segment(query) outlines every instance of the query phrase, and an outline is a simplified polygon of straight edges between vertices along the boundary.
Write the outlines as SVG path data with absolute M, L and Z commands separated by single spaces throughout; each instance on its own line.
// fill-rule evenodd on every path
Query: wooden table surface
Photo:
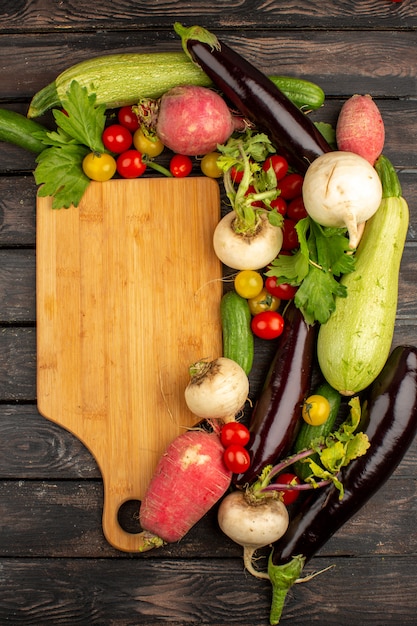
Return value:
M 0 142 L 0 624 L 188 625 L 193 624 L 259 626 L 269 623 L 270 585 L 243 572 L 240 550 L 219 532 L 213 510 L 180 543 L 138 556 L 117 551 L 106 542 L 101 527 L 103 496 L 101 475 L 93 458 L 73 436 L 39 416 L 36 403 L 35 226 L 36 188 L 33 177 L 35 157 L 19 148 Z M 251 0 L 204 2 L 114 0 L 58 2 L 50 0 L 0 2 L 0 106 L 25 113 L 31 97 L 71 64 L 106 53 L 179 49 L 179 41 L 172 28 L 173 21 L 206 26 L 267 73 L 297 75 L 316 82 L 326 91 L 326 104 L 313 118 L 334 123 L 342 102 L 353 93 L 371 93 L 380 108 L 386 125 L 386 154 L 396 166 L 412 214 L 401 271 L 399 301 L 394 345 L 417 342 L 416 228 L 417 170 L 417 4 L 411 0 L 395 3 L 385 0 L 309 0 L 302 2 L 257 1 Z M 415 624 L 417 609 L 417 440 L 387 484 L 323 548 L 305 569 L 307 573 L 335 564 L 334 568 L 306 584 L 294 587 L 287 600 L 281 623 L 349 626 L 353 623 L 380 626 Z M 267 357 L 260 352 L 251 381 L 255 394 L 264 376 Z M 126 510 L 124 514 L 134 529 L 136 510 Z

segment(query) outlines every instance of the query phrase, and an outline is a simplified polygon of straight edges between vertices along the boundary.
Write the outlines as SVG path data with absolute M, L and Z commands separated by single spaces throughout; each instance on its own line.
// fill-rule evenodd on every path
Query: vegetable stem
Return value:
M 221 46 L 216 36 L 205 29 L 197 25 L 190 27 L 186 27 L 178 22 L 174 22 L 174 31 L 179 35 L 182 41 L 182 47 L 187 56 L 196 64 L 189 51 L 187 45 L 187 41 L 191 39 L 208 44 L 213 49 L 220 50 Z
M 165 167 L 161 165 L 156 163 L 144 155 L 143 158 L 143 162 L 148 166 L 151 168 L 167 177 L 173 177 L 172 173 L 166 168 Z
M 298 579 L 304 566 L 305 558 L 301 555 L 295 556 L 288 563 L 281 565 L 274 565 L 272 559 L 272 552 L 268 564 L 268 573 L 272 586 L 272 597 L 270 613 L 270 622 L 271 626 L 278 624 L 280 620 L 286 596 L 289 590 Z

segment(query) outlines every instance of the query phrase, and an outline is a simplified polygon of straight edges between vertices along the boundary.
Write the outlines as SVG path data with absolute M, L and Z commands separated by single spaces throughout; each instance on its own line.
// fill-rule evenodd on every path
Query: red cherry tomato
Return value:
M 285 218 L 283 224 L 282 230 L 283 236 L 282 250 L 290 251 L 299 248 L 299 244 L 298 235 L 295 228 L 296 222 L 293 220 Z
M 243 172 L 244 174 L 243 168 L 244 167 L 240 168 L 237 166 L 232 166 L 231 170 L 230 170 L 232 181 L 233 182 L 237 184 L 239 184 L 241 181 L 243 177 Z
M 265 287 L 269 293 L 282 300 L 291 300 L 295 295 L 297 291 L 297 287 L 291 285 L 287 283 L 277 284 L 277 277 L 273 276 L 268 276 L 265 281 Z
M 230 444 L 225 450 L 223 455 L 223 459 L 226 466 L 231 472 L 236 474 L 243 473 L 250 467 L 250 457 L 249 453 L 242 445 L 236 444 Z
M 271 165 L 275 173 L 277 181 L 282 180 L 287 173 L 288 169 L 288 162 L 283 156 L 279 155 L 272 155 L 265 160 L 262 166 L 263 171 L 268 171 Z
M 234 421 L 224 424 L 221 430 L 220 435 L 221 442 L 225 448 L 232 444 L 238 444 L 244 447 L 248 443 L 250 438 L 250 434 L 248 428 L 244 424 Z
M 146 165 L 142 159 L 142 155 L 139 151 L 132 149 L 126 151 L 119 155 L 116 162 L 117 166 L 117 170 L 120 175 L 124 178 L 128 178 L 128 179 L 140 177 L 144 173 L 146 169 Z
M 304 178 L 300 174 L 294 173 L 289 173 L 284 178 L 279 181 L 279 188 L 281 191 L 281 195 L 284 199 L 289 200 L 301 195 L 303 182 Z
M 170 171 L 174 177 L 182 178 L 188 176 L 192 170 L 192 162 L 190 158 L 185 155 L 181 155 L 177 154 L 172 157 L 169 167 Z
M 126 127 L 119 124 L 113 124 L 104 129 L 102 136 L 103 143 L 106 149 L 114 153 L 119 154 L 129 149 L 132 144 L 133 138 L 131 132 Z
M 302 196 L 298 196 L 290 201 L 287 208 L 287 214 L 286 212 L 287 217 L 297 222 L 306 217 L 308 214 L 305 208 L 304 202 Z
M 289 473 L 282 473 L 276 478 L 274 482 L 284 485 L 300 484 L 300 479 L 295 474 Z M 282 490 L 283 503 L 287 506 L 295 501 L 300 495 L 300 491 L 296 489 L 291 490 Z
M 131 106 L 126 106 L 119 109 L 118 114 L 118 120 L 121 125 L 124 126 L 133 133 L 139 128 L 139 123 L 136 115 L 133 110 Z
M 253 333 L 257 336 L 263 339 L 274 339 L 278 337 L 282 334 L 284 327 L 284 320 L 281 314 L 275 311 L 264 311 L 253 316 L 251 322 L 251 328 Z
M 287 207 L 287 203 L 285 199 L 280 196 L 271 201 L 271 207 L 276 210 L 282 215 L 286 215 Z

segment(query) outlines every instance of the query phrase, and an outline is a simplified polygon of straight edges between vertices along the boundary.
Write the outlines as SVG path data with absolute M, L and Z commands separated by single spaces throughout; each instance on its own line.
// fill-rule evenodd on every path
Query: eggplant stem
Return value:
M 300 555 L 294 557 L 287 563 L 280 565 L 274 565 L 272 559 L 272 551 L 271 553 L 268 565 L 268 572 L 272 587 L 272 597 L 270 613 L 270 624 L 273 626 L 279 623 L 287 594 L 290 589 L 300 576 L 306 560 L 304 556 Z

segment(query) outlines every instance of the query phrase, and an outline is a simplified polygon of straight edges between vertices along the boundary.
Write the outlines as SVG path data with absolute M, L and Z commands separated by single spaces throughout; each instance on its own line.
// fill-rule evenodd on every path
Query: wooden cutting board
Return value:
M 221 266 L 212 249 L 212 234 L 220 216 L 219 188 L 215 180 L 200 177 L 184 179 L 157 179 L 117 180 L 90 184 L 78 208 L 51 210 L 51 198 L 37 198 L 37 394 L 39 411 L 43 416 L 67 429 L 83 442 L 95 457 L 103 477 L 104 489 L 103 531 L 110 544 L 122 551 L 134 552 L 137 548 L 135 535 L 124 531 L 117 522 L 118 509 L 126 501 L 142 499 L 159 457 L 171 441 L 197 420 L 189 411 L 184 400 L 184 390 L 189 380 L 188 366 L 202 358 L 214 358 L 221 355 L 221 332 L 219 305 L 222 291 Z

